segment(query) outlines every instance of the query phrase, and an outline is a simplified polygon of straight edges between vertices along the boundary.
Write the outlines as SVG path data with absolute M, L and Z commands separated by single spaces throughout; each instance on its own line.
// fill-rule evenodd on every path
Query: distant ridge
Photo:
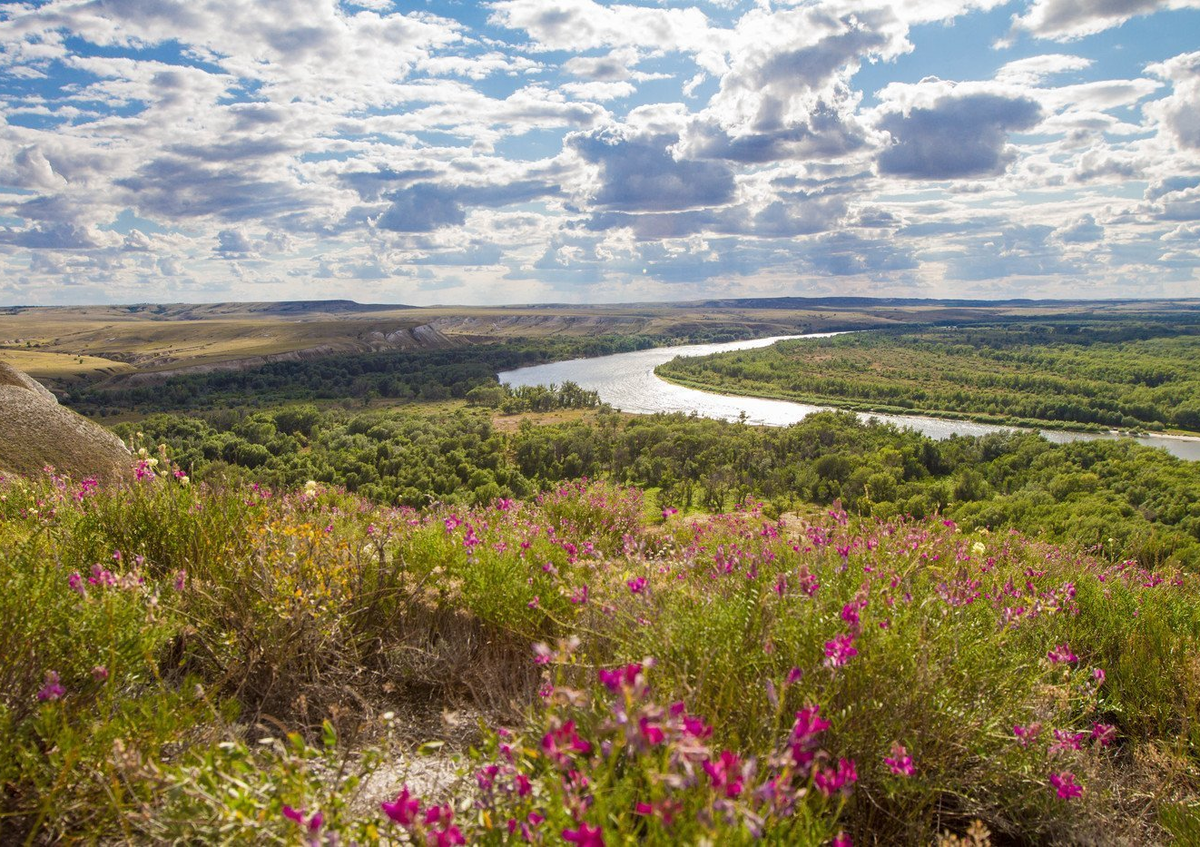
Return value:
M 714 299 L 673 304 L 684 307 L 763 309 L 798 309 L 816 307 L 839 307 L 844 308 L 874 306 L 935 306 L 955 308 L 976 307 L 1025 307 L 1041 304 L 1049 306 L 1103 306 L 1108 305 L 1115 306 L 1132 303 L 1170 303 L 1193 302 L 1190 298 L 1133 298 L 1094 300 L 1083 298 L 1071 299 L 1016 298 L 995 300 L 965 299 L 871 297 L 850 296 L 840 297 L 790 297 L 779 297 Z M 1199 308 L 1200 301 L 1194 301 Z

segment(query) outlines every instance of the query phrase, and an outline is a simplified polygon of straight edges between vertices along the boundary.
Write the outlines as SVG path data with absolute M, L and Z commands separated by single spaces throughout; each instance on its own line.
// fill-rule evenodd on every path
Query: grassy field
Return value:
M 524 501 L 424 511 L 384 508 L 316 483 L 291 492 L 190 485 L 158 456 L 131 489 L 102 490 L 70 480 L 0 481 L 0 842 L 257 843 L 557 843 L 928 843 L 988 830 L 999 843 L 1193 843 L 1200 834 L 1200 700 L 1194 656 L 1200 647 L 1200 587 L 1193 573 L 1156 571 L 1005 533 L 962 532 L 950 521 L 860 520 L 835 509 L 795 523 L 768 519 L 753 506 L 717 516 L 648 513 L 641 491 L 571 483 Z

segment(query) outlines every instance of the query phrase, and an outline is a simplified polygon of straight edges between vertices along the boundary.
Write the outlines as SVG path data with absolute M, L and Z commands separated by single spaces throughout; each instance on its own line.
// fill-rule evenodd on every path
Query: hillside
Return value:
M 123 442 L 108 430 L 61 406 L 54 395 L 33 379 L 0 361 L 0 471 L 22 474 L 39 474 L 48 466 L 77 479 L 92 477 L 112 482 L 128 475 L 132 457 Z
M 752 506 L 723 515 L 648 515 L 641 491 L 594 484 L 567 484 L 521 502 L 503 499 L 473 508 L 387 509 L 314 482 L 297 490 L 207 489 L 178 478 L 164 459 L 128 490 L 0 481 L 0 841 L 349 842 L 511 843 L 527 834 L 553 842 L 727 843 L 932 842 L 939 834 L 992 831 L 1000 843 L 1156 843 L 1197 833 L 1200 787 L 1190 774 L 1198 700 L 1191 658 L 1200 646 L 1200 586 L 1194 574 L 1142 567 L 1009 534 L 963 531 L 950 520 L 858 520 L 837 509 L 788 520 L 770 520 Z M 469 776 L 449 778 L 455 755 Z

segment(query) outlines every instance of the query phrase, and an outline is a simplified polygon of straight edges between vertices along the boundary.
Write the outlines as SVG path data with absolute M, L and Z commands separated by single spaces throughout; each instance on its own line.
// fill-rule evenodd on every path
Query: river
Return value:
M 768 346 L 780 340 L 829 337 L 832 333 L 785 336 L 726 343 L 673 346 L 591 358 L 577 359 L 530 367 L 499 373 L 500 381 L 507 385 L 551 385 L 572 381 L 584 388 L 598 392 L 601 400 L 622 411 L 647 414 L 666 412 L 696 413 L 705 417 L 736 420 L 744 413 L 749 423 L 773 426 L 791 425 L 809 414 L 829 408 L 787 401 L 725 395 L 696 390 L 666 382 L 654 374 L 654 368 L 678 356 L 702 356 L 719 352 L 750 349 Z M 970 422 L 915 416 L 860 413 L 859 417 L 865 420 L 871 417 L 915 430 L 937 439 L 943 439 L 955 435 L 980 435 L 1012 428 Z M 1135 437 L 1140 444 L 1164 449 L 1176 456 L 1193 461 L 1200 460 L 1200 439 L 1152 435 Z M 1112 439 L 1121 437 L 1111 433 L 1086 433 L 1049 430 L 1041 433 L 1049 440 L 1060 443 L 1076 440 Z

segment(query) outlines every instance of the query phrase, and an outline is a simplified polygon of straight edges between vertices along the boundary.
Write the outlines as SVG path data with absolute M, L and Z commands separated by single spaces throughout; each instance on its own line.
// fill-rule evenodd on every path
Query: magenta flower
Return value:
M 604 847 L 605 843 L 601 827 L 590 825 L 581 821 L 576 829 L 567 828 L 562 831 L 562 837 L 564 841 L 586 847 Z
M 827 798 L 840 791 L 848 794 L 857 779 L 856 765 L 853 760 L 841 758 L 836 768 L 827 768 L 819 767 L 814 770 L 813 777 L 813 782 L 816 788 Z
M 1048 652 L 1047 657 L 1051 664 L 1069 663 L 1072 664 L 1078 661 L 1078 657 L 1073 653 L 1067 643 L 1063 643 Z
M 1024 727 L 1017 725 L 1013 726 L 1013 731 L 1022 747 L 1029 747 L 1038 737 L 1042 728 L 1040 722 L 1036 722 Z
M 849 660 L 859 653 L 853 645 L 854 639 L 850 634 L 842 634 L 825 643 L 824 648 L 826 657 L 824 663 L 826 667 L 835 668 L 844 666 Z
M 635 595 L 640 594 L 645 590 L 647 583 L 647 579 L 644 577 L 638 577 L 627 582 L 627 585 L 631 593 Z
M 658 726 L 650 722 L 648 718 L 644 717 L 639 719 L 639 729 L 642 739 L 651 746 L 655 746 L 663 743 L 665 739 L 665 735 L 662 729 Z
M 1082 786 L 1076 783 L 1074 774 L 1070 772 L 1063 772 L 1061 773 L 1050 773 L 1049 780 L 1052 786 L 1056 789 L 1057 795 L 1060 799 L 1068 800 L 1082 795 Z
M 444 804 L 439 806 L 430 806 L 425 815 L 425 825 L 437 827 L 425 831 L 426 843 L 430 847 L 454 847 L 465 844 L 465 839 L 458 827 L 452 824 L 454 813 L 450 805 Z
M 707 724 L 702 718 L 690 716 L 683 717 L 683 728 L 685 733 L 697 739 L 702 739 L 711 736 L 713 731 L 713 727 Z
M 311 832 L 316 832 L 323 824 L 323 814 L 318 811 L 306 820 L 306 812 L 302 809 L 296 809 L 288 805 L 284 805 L 282 809 L 282 814 L 286 818 L 293 821 L 299 825 L 306 828 Z
M 68 577 L 68 585 L 70 589 L 82 596 L 86 594 L 86 589 L 83 577 L 77 571 Z
M 839 832 L 834 838 L 830 847 L 854 847 L 850 838 L 845 832 Z
M 1051 752 L 1070 750 L 1080 750 L 1082 743 L 1089 735 L 1083 732 L 1073 733 L 1067 730 L 1056 730 L 1052 731 L 1055 741 L 1051 748 Z
M 411 794 L 409 788 L 405 784 L 395 801 L 381 803 L 381 807 L 386 816 L 392 821 L 405 827 L 412 826 L 419 813 L 421 802 L 417 797 Z
M 643 672 L 643 665 L 639 663 L 631 663 L 622 668 L 614 669 L 598 669 L 598 678 L 600 683 L 615 693 L 623 687 L 632 687 L 636 685 L 638 677 Z
M 892 746 L 892 757 L 884 757 L 884 763 L 888 765 L 893 774 L 906 777 L 911 776 L 915 773 L 915 768 L 911 757 L 908 753 L 905 747 L 897 743 Z
M 1116 728 L 1114 725 L 1096 722 L 1091 733 L 1092 739 L 1101 745 L 1106 747 L 1112 744 L 1116 736 Z
M 1098 686 L 1104 684 L 1106 678 L 1106 674 L 1104 670 L 1100 668 L 1095 668 L 1093 671 L 1093 678 Z
M 857 626 L 860 622 L 859 607 L 857 603 L 849 603 L 844 605 L 841 614 L 841 619 L 852 626 Z
M 740 761 L 735 753 L 725 750 L 720 755 L 717 760 L 707 760 L 702 763 L 703 768 L 711 781 L 713 788 L 724 793 L 727 798 L 735 798 L 741 794 L 744 786 Z
M 56 671 L 51 670 L 46 672 L 44 679 L 44 685 L 39 691 L 36 696 L 38 701 L 44 702 L 60 700 L 66 693 L 66 689 L 60 684 L 59 675 Z

